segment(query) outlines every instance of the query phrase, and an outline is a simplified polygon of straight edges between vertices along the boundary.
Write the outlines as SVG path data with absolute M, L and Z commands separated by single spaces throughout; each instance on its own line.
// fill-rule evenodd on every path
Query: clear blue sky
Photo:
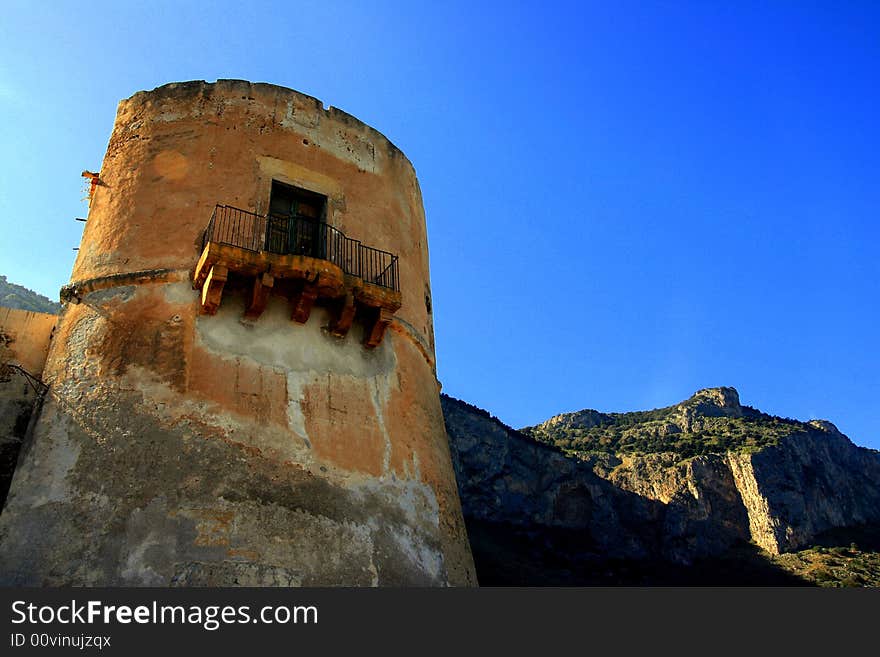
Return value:
M 419 173 L 428 217 L 440 377 L 446 392 L 482 406 L 516 427 L 562 412 L 579 409 L 632 410 L 674 404 L 702 386 L 734 385 L 748 404 L 783 416 L 829 418 L 858 443 L 880 448 L 880 264 L 880 106 L 880 4 L 873 2 L 707 2 L 451 3 L 217 2 L 4 2 L 0 27 L 0 273 L 54 298 L 70 273 L 83 215 L 81 169 L 99 169 L 119 99 L 173 80 L 239 78 L 290 86 L 344 109 L 381 130 L 409 155 Z

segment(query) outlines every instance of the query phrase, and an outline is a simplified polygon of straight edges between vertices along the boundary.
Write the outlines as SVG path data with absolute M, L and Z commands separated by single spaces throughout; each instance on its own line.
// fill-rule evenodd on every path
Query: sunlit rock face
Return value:
M 0 524 L 0 580 L 7 584 L 167 585 L 471 585 L 476 583 L 438 398 L 425 217 L 413 165 L 384 136 L 351 116 L 297 92 L 272 85 L 221 81 L 172 84 L 122 100 L 91 203 L 85 231 L 43 376 L 52 388 L 22 456 Z M 320 199 L 320 220 L 337 232 L 398 256 L 399 307 L 385 314 L 376 340 L 377 313 L 344 297 L 330 299 L 319 277 L 331 267 L 285 271 L 234 269 L 244 261 L 217 263 L 211 307 L 194 276 L 203 253 L 206 227 L 218 203 L 266 217 L 276 185 Z M 343 291 L 363 292 L 364 281 L 345 274 Z M 339 331 L 341 309 L 352 308 L 345 331 Z M 310 284 L 323 292 L 304 304 Z M 229 268 L 216 295 L 221 265 Z

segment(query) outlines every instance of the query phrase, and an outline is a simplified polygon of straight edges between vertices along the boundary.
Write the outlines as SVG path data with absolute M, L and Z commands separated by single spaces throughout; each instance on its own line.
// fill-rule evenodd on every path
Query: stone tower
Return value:
M 308 96 L 273 85 L 223 80 L 171 84 L 122 100 L 101 171 L 94 180 L 87 224 L 43 375 L 50 388 L 21 457 L 0 522 L 0 580 L 8 585 L 472 585 L 476 583 L 438 399 L 425 216 L 412 163 L 383 135 L 353 117 Z

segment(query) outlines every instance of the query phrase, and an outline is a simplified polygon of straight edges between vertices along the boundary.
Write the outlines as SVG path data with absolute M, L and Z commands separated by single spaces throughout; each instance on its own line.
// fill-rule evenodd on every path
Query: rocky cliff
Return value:
M 500 544 L 525 541 L 525 551 L 544 562 L 552 550 L 565 561 L 565 571 L 606 566 L 609 559 L 661 561 L 680 565 L 718 558 L 751 543 L 774 555 L 810 544 L 820 533 L 836 528 L 880 523 L 880 453 L 856 446 L 828 422 L 807 423 L 772 417 L 740 404 L 737 392 L 730 387 L 699 391 L 692 398 L 672 407 L 634 414 L 605 414 L 590 410 L 557 416 L 536 427 L 517 432 L 474 406 L 443 396 L 442 403 L 464 510 L 472 535 L 485 538 L 497 552 Z

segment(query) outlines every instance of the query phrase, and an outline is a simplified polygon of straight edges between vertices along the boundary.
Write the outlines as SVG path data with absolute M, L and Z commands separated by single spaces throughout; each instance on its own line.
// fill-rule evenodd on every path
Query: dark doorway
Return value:
M 277 253 L 290 253 L 318 258 L 326 258 L 326 228 L 325 217 L 327 200 L 325 196 L 276 181 L 272 181 L 267 228 L 267 243 L 269 251 Z

